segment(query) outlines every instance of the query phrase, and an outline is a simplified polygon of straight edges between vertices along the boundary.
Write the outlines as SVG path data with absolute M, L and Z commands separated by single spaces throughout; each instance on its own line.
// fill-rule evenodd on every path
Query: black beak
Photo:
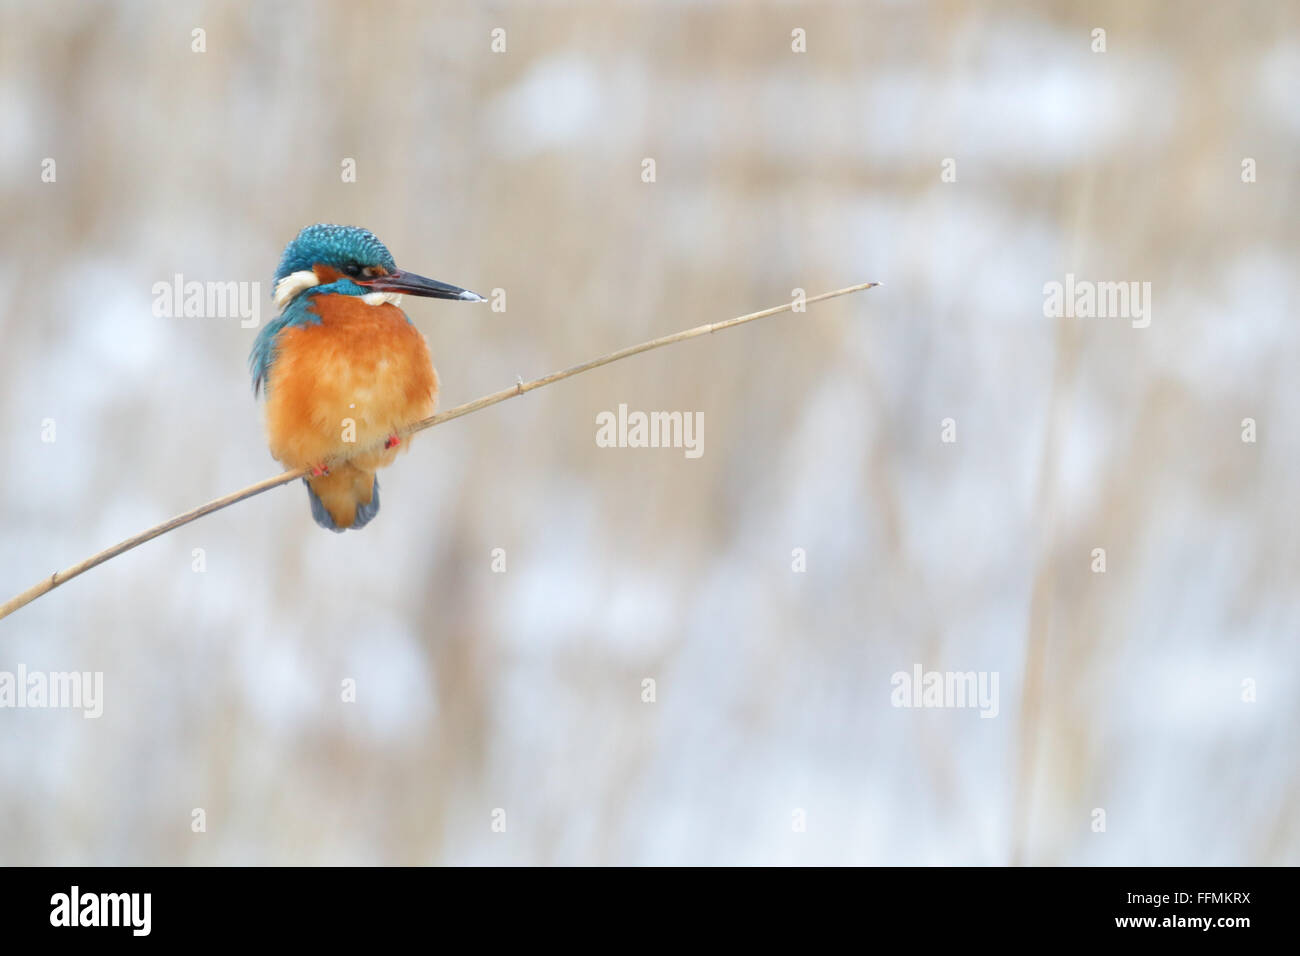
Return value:
M 483 297 L 471 291 L 409 272 L 395 271 L 393 273 L 364 280 L 353 280 L 357 284 L 379 291 L 400 293 L 418 296 L 474 302 L 486 301 Z

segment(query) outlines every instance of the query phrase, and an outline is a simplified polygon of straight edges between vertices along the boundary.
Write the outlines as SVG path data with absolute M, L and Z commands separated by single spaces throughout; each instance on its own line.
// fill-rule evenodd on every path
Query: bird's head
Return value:
M 286 248 L 275 275 L 275 304 L 282 309 L 302 292 L 328 286 L 330 292 L 362 296 L 377 293 L 395 296 L 403 294 L 475 302 L 485 301 L 481 296 L 465 289 L 398 269 L 390 252 L 374 234 L 362 228 L 329 224 L 317 224 L 304 228 Z

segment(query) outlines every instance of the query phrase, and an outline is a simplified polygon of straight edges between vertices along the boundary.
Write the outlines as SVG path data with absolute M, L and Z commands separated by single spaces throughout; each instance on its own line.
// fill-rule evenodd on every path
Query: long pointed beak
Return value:
M 401 293 L 419 296 L 473 302 L 486 301 L 483 297 L 471 291 L 409 272 L 397 271 L 389 274 L 364 280 L 353 280 L 356 284 L 379 291 Z

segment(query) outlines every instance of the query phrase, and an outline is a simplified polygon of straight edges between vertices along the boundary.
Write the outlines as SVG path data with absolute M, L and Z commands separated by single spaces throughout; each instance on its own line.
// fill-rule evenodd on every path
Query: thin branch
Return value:
M 791 302 L 780 306 L 719 322 L 699 326 L 628 347 L 528 382 L 520 381 L 515 385 L 421 420 L 402 432 L 403 437 L 504 401 L 508 399 L 634 355 L 791 310 L 795 303 Z M 62 571 L 56 572 L 0 606 L 0 620 L 71 579 L 150 540 L 238 502 L 305 476 L 305 468 L 285 472 L 209 502 L 131 537 Z M 881 283 L 868 282 L 807 298 L 805 302 L 809 304 L 868 289 Z M 372 449 L 361 447 L 351 453 L 356 455 Z

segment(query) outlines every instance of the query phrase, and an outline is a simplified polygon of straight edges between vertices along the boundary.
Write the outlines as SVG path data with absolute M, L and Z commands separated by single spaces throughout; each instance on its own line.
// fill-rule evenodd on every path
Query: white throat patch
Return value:
M 371 306 L 376 306 L 388 303 L 396 306 L 400 306 L 402 297 L 400 293 L 384 292 L 373 292 L 361 296 L 362 301 Z
M 319 280 L 313 270 L 301 270 L 290 274 L 281 279 L 276 285 L 273 300 L 276 307 L 283 310 L 298 294 L 307 289 L 319 285 Z

